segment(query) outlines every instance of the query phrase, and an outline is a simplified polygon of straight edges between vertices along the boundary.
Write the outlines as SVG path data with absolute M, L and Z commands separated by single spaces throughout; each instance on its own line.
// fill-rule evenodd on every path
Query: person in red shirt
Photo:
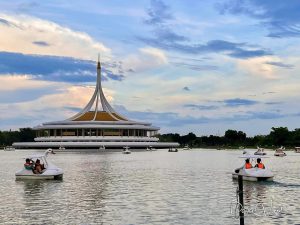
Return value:
M 251 164 L 249 159 L 246 159 L 245 162 L 245 169 L 251 169 L 252 168 L 252 164 Z
M 262 163 L 260 158 L 257 159 L 257 164 L 254 166 L 261 169 L 265 169 L 265 167 L 263 163 Z

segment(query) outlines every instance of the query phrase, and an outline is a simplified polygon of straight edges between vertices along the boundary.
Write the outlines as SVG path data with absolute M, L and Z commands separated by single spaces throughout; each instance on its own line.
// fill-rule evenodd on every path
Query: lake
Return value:
M 95 153 L 60 153 L 48 156 L 49 160 L 64 170 L 64 177 L 62 181 L 15 181 L 14 173 L 23 167 L 24 158 L 34 151 L 0 151 L 1 190 L 0 219 L 0 224 L 80 224 L 84 225 L 93 224 L 147 224 L 151 225 L 172 224 L 239 224 L 239 219 L 235 218 L 235 210 L 237 182 L 232 180 L 231 172 L 243 164 L 243 159 L 238 158 L 241 154 L 241 150 L 215 150 L 193 149 L 188 151 L 170 152 L 166 150 L 136 152 L 126 155 L 119 152 Z M 287 156 L 282 158 L 273 156 L 273 152 L 268 151 L 269 158 L 262 161 L 270 168 L 275 175 L 274 182 L 244 182 L 245 224 L 300 224 L 300 153 L 287 152 Z

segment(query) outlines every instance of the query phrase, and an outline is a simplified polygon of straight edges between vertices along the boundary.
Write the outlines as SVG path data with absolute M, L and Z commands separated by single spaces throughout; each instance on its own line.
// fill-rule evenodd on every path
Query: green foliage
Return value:
M 245 146 L 254 147 L 258 146 L 267 147 L 277 147 L 282 146 L 291 147 L 300 146 L 300 129 L 295 129 L 294 131 L 290 131 L 285 127 L 279 127 L 277 128 L 273 127 L 269 135 L 257 135 L 253 137 L 247 137 L 246 133 L 242 131 L 238 131 L 230 129 L 226 131 L 224 136 L 215 136 L 213 135 L 197 137 L 195 134 L 191 133 L 181 136 L 178 134 L 172 134 L 172 133 L 160 135 L 158 136 L 161 142 L 178 142 L 182 146 L 187 145 L 194 147 L 232 147 Z
M 30 128 L 22 128 L 18 131 L 0 131 L 0 146 L 8 146 L 15 142 L 26 142 L 33 141 L 35 136 L 35 131 L 34 131 Z

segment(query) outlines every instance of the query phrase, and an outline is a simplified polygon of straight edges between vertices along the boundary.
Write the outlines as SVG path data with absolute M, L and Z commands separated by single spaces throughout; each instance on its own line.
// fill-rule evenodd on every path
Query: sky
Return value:
M 192 132 L 199 136 L 206 135 L 223 135 L 226 130 L 231 129 L 244 131 L 249 136 L 268 134 L 272 127 L 288 127 L 290 131 L 300 127 L 300 107 L 299 103 L 300 91 L 300 1 L 296 0 L 219 0 L 203 1 L 181 0 L 144 0 L 136 1 L 106 0 L 66 1 L 54 0 L 32 1 L 22 0 L 8 1 L 0 0 L 0 130 L 5 130 L 36 126 L 45 122 L 68 119 L 87 104 L 95 88 L 96 76 L 96 63 L 99 52 L 101 57 L 103 90 L 109 102 L 120 113 L 133 120 L 149 122 L 161 128 L 160 133 L 178 133 L 182 135 Z

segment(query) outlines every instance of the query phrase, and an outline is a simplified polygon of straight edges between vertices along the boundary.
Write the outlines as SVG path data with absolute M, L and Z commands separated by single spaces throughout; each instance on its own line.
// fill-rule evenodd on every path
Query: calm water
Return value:
M 23 166 L 23 158 L 32 152 L 26 151 L 20 151 L 10 152 L 0 151 L 0 173 L 1 185 L 0 224 L 140 224 L 188 224 L 239 224 L 239 220 L 234 217 L 233 211 L 236 198 L 236 189 L 237 183 L 231 179 L 231 171 L 242 164 L 242 159 L 237 158 L 241 151 L 223 151 L 194 149 L 190 151 L 181 151 L 177 153 L 170 153 L 165 150 L 161 150 L 153 152 L 134 152 L 128 156 L 119 152 L 107 153 L 60 153 L 50 156 L 51 161 L 64 170 L 64 179 L 60 181 L 15 181 L 14 173 Z M 277 158 L 268 152 L 271 157 L 265 160 L 265 164 L 272 169 L 275 175 L 275 182 L 269 183 L 258 183 L 244 182 L 245 202 L 248 211 L 244 224 L 300 224 L 300 155 L 289 151 L 287 157 Z M 272 212 L 277 208 L 281 212 Z

